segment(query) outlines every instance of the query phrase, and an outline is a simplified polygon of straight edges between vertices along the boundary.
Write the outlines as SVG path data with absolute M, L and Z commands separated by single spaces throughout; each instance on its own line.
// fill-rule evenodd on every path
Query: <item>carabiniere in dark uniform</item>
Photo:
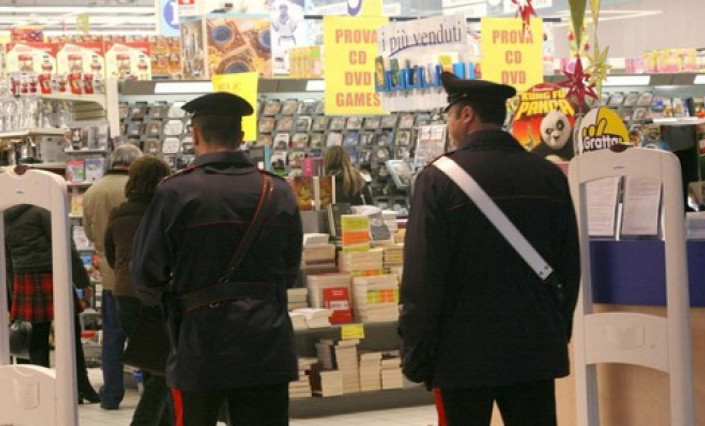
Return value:
M 299 268 L 302 248 L 302 228 L 294 194 L 283 179 L 270 174 L 273 184 L 273 193 L 269 209 L 260 230 L 236 273 L 237 281 L 250 288 L 265 287 L 271 289 L 271 297 L 244 297 L 231 300 L 217 301 L 196 309 L 186 310 L 178 308 L 176 348 L 170 354 L 167 365 L 167 382 L 170 388 L 191 391 L 207 391 L 283 383 L 298 379 L 298 372 L 293 331 L 287 311 L 286 289 L 294 285 Z M 217 284 L 224 273 L 254 215 L 262 187 L 262 174 L 242 151 L 230 150 L 199 155 L 188 168 L 164 180 L 157 189 L 154 200 L 145 215 L 134 241 L 132 275 L 139 298 L 148 306 L 161 305 L 165 294 L 173 293 L 178 297 Z

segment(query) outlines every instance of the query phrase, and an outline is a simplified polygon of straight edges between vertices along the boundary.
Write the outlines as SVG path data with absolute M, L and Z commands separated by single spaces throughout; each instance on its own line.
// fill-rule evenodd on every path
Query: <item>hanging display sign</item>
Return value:
M 609 148 L 614 145 L 619 144 L 629 144 L 629 133 L 623 121 L 616 112 L 609 108 L 605 107 L 601 107 L 590 110 L 582 120 L 578 129 L 578 137 L 580 148 L 580 152 L 592 151 Z
M 575 109 L 566 97 L 566 92 L 558 85 L 547 83 L 541 83 L 518 95 L 519 102 L 514 113 L 512 131 L 513 135 L 527 150 L 555 161 L 569 161 L 574 155 L 574 149 L 572 141 L 572 132 L 575 122 Z
M 199 16 L 205 13 L 204 2 L 207 0 L 178 0 L 178 14 L 180 17 L 195 16 Z
M 258 109 L 257 104 L 257 100 L 259 73 L 255 72 L 247 72 L 245 73 L 218 75 L 213 76 L 213 88 L 216 93 L 222 91 L 235 94 L 241 97 L 250 103 L 256 112 Z M 257 118 L 256 113 L 242 118 L 242 129 L 244 133 L 244 141 L 255 141 L 257 137 Z
M 553 0 L 533 0 L 530 5 L 535 9 L 540 9 L 549 8 L 553 6 Z M 503 13 L 506 14 L 516 13 L 517 9 L 517 4 L 510 0 L 502 0 L 503 6 Z
M 531 20 L 530 31 L 524 31 L 522 20 L 518 18 L 483 18 L 481 24 L 481 33 L 483 58 L 482 63 L 483 79 L 513 86 L 519 91 L 526 90 L 532 86 L 543 81 L 543 27 L 542 20 L 537 18 Z
M 310 45 L 310 36 L 309 24 L 304 18 L 307 3 L 303 0 L 279 0 L 271 3 L 270 13 L 271 29 L 262 43 L 269 47 L 271 44 L 273 74 L 288 74 L 290 66 L 288 54 L 291 49 Z
M 426 109 L 444 106 L 446 101 L 445 92 L 441 89 L 440 75 L 443 70 L 453 72 L 461 78 L 475 78 L 475 63 L 472 59 L 479 56 L 479 44 L 468 28 L 465 17 L 461 14 L 442 16 L 403 22 L 396 22 L 383 26 L 378 33 L 378 55 L 375 60 L 375 88 L 382 96 L 384 108 L 389 111 Z
M 158 33 L 164 36 L 177 36 L 180 34 L 179 17 L 179 12 L 178 14 L 179 7 L 178 0 L 155 0 L 156 14 L 159 18 L 157 22 L 158 24 Z
M 329 47 L 324 50 L 324 75 L 326 87 L 325 96 L 325 112 L 329 115 L 364 115 L 385 114 L 380 97 L 375 91 L 375 85 L 373 75 L 375 71 L 375 57 L 377 53 L 377 32 L 380 27 L 388 22 L 387 18 L 359 18 L 326 16 L 323 21 L 324 31 L 324 45 Z

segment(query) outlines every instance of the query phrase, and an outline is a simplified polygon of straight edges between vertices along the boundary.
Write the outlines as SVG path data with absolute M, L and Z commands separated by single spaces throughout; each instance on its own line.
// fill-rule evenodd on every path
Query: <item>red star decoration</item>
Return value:
M 599 99 L 593 88 L 593 85 L 588 83 L 591 74 L 584 73 L 580 56 L 577 56 L 573 73 L 568 71 L 567 67 L 563 69 L 563 73 L 567 78 L 564 82 L 557 83 L 562 87 L 568 88 L 567 98 L 576 97 L 579 109 L 581 111 L 585 102 L 585 97 L 588 96 L 594 99 Z
M 523 24 L 523 30 L 525 31 L 529 28 L 531 16 L 537 16 L 532 4 L 531 3 L 532 0 L 512 0 L 512 2 L 517 8 L 517 16 L 521 17 Z

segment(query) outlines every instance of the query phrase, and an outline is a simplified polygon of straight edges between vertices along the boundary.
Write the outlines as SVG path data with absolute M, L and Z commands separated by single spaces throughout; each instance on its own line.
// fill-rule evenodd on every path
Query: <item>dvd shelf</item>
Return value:
M 384 163 L 388 160 L 411 160 L 416 144 L 418 126 L 445 122 L 446 116 L 440 111 L 400 112 L 382 116 L 357 116 L 345 117 L 324 115 L 324 104 L 322 100 L 263 97 L 258 101 L 258 139 L 248 144 L 258 146 L 269 146 L 271 150 L 269 168 L 281 175 L 289 177 L 302 175 L 303 160 L 308 157 L 322 157 L 329 146 L 343 146 L 350 154 L 351 160 L 370 184 L 375 200 L 375 204 L 384 209 L 392 209 L 404 214 L 408 213 L 407 191 L 398 189 Z M 147 153 L 162 156 L 175 171 L 186 166 L 194 159 L 193 142 L 190 132 L 190 120 L 181 109 L 182 102 L 138 102 L 121 102 L 119 109 L 121 124 L 121 143 L 133 143 Z

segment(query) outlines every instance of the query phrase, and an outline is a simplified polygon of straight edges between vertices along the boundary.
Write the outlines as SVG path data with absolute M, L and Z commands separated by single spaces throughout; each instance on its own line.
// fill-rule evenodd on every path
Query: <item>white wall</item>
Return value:
M 609 56 L 615 58 L 640 56 L 644 51 L 669 48 L 700 47 L 705 47 L 705 0 L 642 0 L 621 5 L 616 5 L 608 8 L 622 10 L 662 10 L 661 14 L 638 18 L 600 22 L 598 36 L 601 48 L 610 47 Z M 569 53 L 567 36 L 568 27 L 555 28 L 556 57 L 567 57 Z M 589 6 L 585 16 L 590 16 Z M 591 25 L 587 31 L 592 34 Z

